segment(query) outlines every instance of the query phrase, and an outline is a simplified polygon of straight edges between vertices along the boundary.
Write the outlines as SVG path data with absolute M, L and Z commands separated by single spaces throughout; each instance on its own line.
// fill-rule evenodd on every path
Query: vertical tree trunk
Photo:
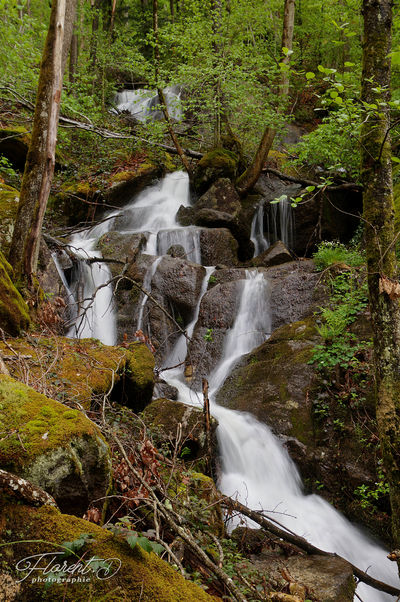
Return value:
M 215 148 L 221 146 L 222 126 L 222 96 L 221 83 L 219 75 L 220 64 L 219 66 L 218 56 L 220 52 L 221 41 L 222 9 L 221 0 L 211 0 L 212 28 L 213 39 L 212 46 L 213 50 L 214 84 L 215 106 L 214 144 Z
M 169 133 L 184 167 L 190 176 L 191 170 L 189 162 L 180 144 L 172 125 L 163 91 L 159 83 L 159 78 L 160 54 L 158 32 L 158 0 L 153 0 L 153 29 L 155 41 L 154 42 L 155 77 L 158 95 L 161 107 L 167 126 Z
M 53 0 L 49 27 L 41 64 L 31 143 L 28 152 L 21 189 L 18 209 L 10 251 L 10 261 L 17 279 L 27 279 L 28 284 L 32 284 L 32 276 L 36 272 L 42 223 L 48 199 L 54 169 L 57 128 L 62 85 L 62 60 L 66 4 L 66 0 Z
M 390 139 L 389 134 L 389 113 L 387 108 L 379 107 L 379 111 L 371 112 L 363 121 L 361 133 L 361 165 L 366 241 L 369 297 L 374 339 L 374 351 L 377 419 L 385 472 L 389 482 L 392 513 L 393 538 L 396 547 L 400 547 L 400 313 L 395 248 L 394 214 Z M 388 101 L 390 97 L 390 62 L 392 9 L 390 0 L 363 0 L 364 31 L 363 52 L 362 100 L 373 105 L 380 100 Z M 379 87 L 383 90 L 381 99 L 374 90 Z
M 243 196 L 251 190 L 257 182 L 264 164 L 271 149 L 275 136 L 275 131 L 272 127 L 267 126 L 264 133 L 252 162 L 245 172 L 237 179 L 236 186 L 239 194 Z M 285 0 L 282 40 L 282 46 L 291 50 L 292 47 L 295 11 L 295 0 Z M 284 71 L 281 78 L 281 85 L 279 95 L 282 97 L 288 94 L 289 79 L 288 73 Z M 287 64 L 290 56 L 286 56 Z
M 289 51 L 292 50 L 294 25 L 295 9 L 295 0 L 285 0 L 284 7 L 284 14 L 282 38 L 282 48 L 287 48 Z M 283 96 L 287 96 L 289 89 L 289 71 L 284 71 L 282 75 L 281 94 Z M 282 61 L 284 64 L 288 66 L 290 62 L 290 54 L 284 54 Z
M 71 38 L 70 50 L 69 71 L 69 81 L 72 85 L 75 81 L 75 74 L 78 62 L 78 52 L 79 48 L 78 43 L 78 36 L 75 28 Z
M 116 6 L 116 0 L 113 0 L 112 3 L 112 10 L 111 12 L 110 27 L 109 29 L 111 36 L 113 31 L 115 18 Z

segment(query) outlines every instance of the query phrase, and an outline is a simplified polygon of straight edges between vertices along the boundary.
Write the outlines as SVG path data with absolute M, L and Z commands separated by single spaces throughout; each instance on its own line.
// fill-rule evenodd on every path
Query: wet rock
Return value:
M 238 256 L 241 261 L 245 261 L 253 257 L 254 251 L 254 245 L 250 239 L 251 227 L 251 217 L 249 217 L 248 211 L 244 211 L 240 198 L 231 181 L 226 178 L 220 178 L 196 201 L 193 207 L 181 207 L 178 212 L 177 217 L 180 224 L 185 226 L 192 224 L 202 227 L 213 228 L 225 228 L 231 231 L 232 235 L 237 241 L 239 246 L 238 251 Z
M 106 495 L 110 480 L 111 463 L 108 448 L 97 427 L 80 412 L 44 396 L 24 384 L 6 376 L 0 376 L 0 384 L 1 430 L 10 433 L 17 433 L 0 441 L 0 466 L 4 469 L 24 478 L 48 492 L 56 501 L 59 507 L 70 514 L 82 515 L 92 500 L 100 498 Z
M 202 228 L 200 234 L 200 243 L 202 262 L 204 265 L 213 266 L 211 265 L 223 264 L 227 266 L 235 266 L 238 261 L 238 243 L 229 230 L 225 228 Z
M 186 374 L 196 390 L 201 386 L 201 379 L 208 375 L 221 359 L 224 339 L 228 329 L 232 327 L 238 306 L 238 292 L 240 285 L 234 281 L 215 285 L 204 295 L 200 305 L 199 317 L 189 346 L 186 361 Z M 245 270 L 236 270 L 243 278 Z
M 320 340 L 314 328 L 312 319 L 284 326 L 273 332 L 269 340 L 254 351 L 242 358 L 217 393 L 217 402 L 227 408 L 243 411 L 250 411 L 259 420 L 268 424 L 275 433 L 294 437 L 305 445 L 314 445 L 314 433 L 310 401 L 307 394 L 313 382 L 314 370 L 308 363 L 312 355 L 312 350 L 316 342 Z
M 174 258 L 180 258 L 184 259 L 186 257 L 186 253 L 185 250 L 182 245 L 176 244 L 174 245 L 173 245 L 167 250 L 167 254 Z
M 242 208 L 239 196 L 231 181 L 226 178 L 219 178 L 195 203 L 193 208 L 197 211 L 204 209 L 212 209 L 229 214 L 235 217 L 239 215 Z
M 265 251 L 255 258 L 251 262 L 253 266 L 260 267 L 269 267 L 293 261 L 293 257 L 286 247 L 281 241 L 277 241 Z
M 156 382 L 154 389 L 154 397 L 164 398 L 175 401 L 178 397 L 178 389 L 161 379 Z
M 105 195 L 107 203 L 121 207 L 131 200 L 146 187 L 151 185 L 162 173 L 160 166 L 145 161 L 134 170 L 128 170 L 116 173 L 111 179 L 111 187 L 107 190 Z

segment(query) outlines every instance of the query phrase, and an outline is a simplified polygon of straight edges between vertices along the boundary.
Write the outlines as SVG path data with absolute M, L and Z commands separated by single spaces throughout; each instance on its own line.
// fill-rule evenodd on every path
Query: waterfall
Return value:
M 254 257 L 256 257 L 269 248 L 270 245 L 268 240 L 264 237 L 264 200 L 262 200 L 257 207 L 255 212 L 253 218 L 251 226 L 251 234 L 250 238 L 253 243 L 255 248 Z
M 235 496 L 252 508 L 280 512 L 279 521 L 287 527 L 325 550 L 338 553 L 363 570 L 384 581 L 398 586 L 397 567 L 387 559 L 385 550 L 366 536 L 319 496 L 305 494 L 298 471 L 285 449 L 266 425 L 260 423 L 249 414 L 234 411 L 218 406 L 215 401 L 215 394 L 239 359 L 267 339 L 271 330 L 271 314 L 269 304 L 269 286 L 263 275 L 255 270 L 247 270 L 246 279 L 238 283 L 240 301 L 233 325 L 226 335 L 221 359 L 209 377 L 211 410 L 219 423 L 218 436 L 222 467 L 219 487 L 224 494 Z M 189 202 L 188 177 L 181 172 L 169 175 L 159 184 L 148 189 L 142 193 L 111 220 L 74 238 L 74 245 L 82 258 L 100 256 L 95 246 L 99 236 L 111 226 L 125 232 L 145 232 L 149 235 L 146 250 L 154 255 L 165 252 L 171 244 L 181 244 L 189 255 L 196 247 L 193 230 L 179 227 L 175 217 L 180 205 L 188 206 Z M 95 297 L 96 302 L 102 290 L 104 295 L 98 303 L 86 307 L 86 312 L 82 315 L 83 300 L 73 335 L 107 337 L 115 341 L 115 321 L 111 299 L 112 287 L 103 287 Z M 182 335 L 162 364 L 164 380 L 178 389 L 179 400 L 191 405 L 202 405 L 201 393 L 190 388 L 185 381 L 182 365 L 172 370 L 165 369 L 184 361 L 187 354 L 187 340 Z M 94 290 L 111 278 L 107 267 L 103 264 L 89 265 L 83 261 L 80 268 L 83 272 L 83 297 L 91 297 Z M 271 205 L 275 231 L 289 247 L 292 226 L 290 205 L 280 203 L 278 207 Z M 364 602 L 386 602 L 392 598 L 361 583 L 356 590 Z M 208 266 L 193 317 L 187 328 L 188 337 L 192 335 L 199 315 L 201 299 L 206 292 L 210 275 L 214 268 Z M 156 259 L 145 276 L 149 288 L 158 264 Z M 77 284 L 70 286 L 71 294 L 78 300 Z M 143 311 L 146 300 L 142 298 L 139 319 L 143 324 Z M 200 255 L 195 255 L 195 260 L 200 261 Z
M 294 231 L 294 218 L 290 200 L 286 198 L 279 201 L 279 203 L 270 203 L 269 206 L 268 231 L 272 234 L 272 241 L 281 240 L 289 250 L 293 247 Z
M 143 288 L 146 292 L 151 293 L 151 284 L 153 277 L 156 272 L 158 265 L 162 258 L 163 257 L 157 257 L 151 265 L 146 272 L 143 282 Z M 148 295 L 142 292 L 141 297 L 139 308 L 139 312 L 136 331 L 143 330 L 143 319 L 144 309 L 148 299 Z
M 108 345 L 114 345 L 116 341 L 116 318 L 114 309 L 113 288 L 111 281 L 112 275 L 106 263 L 98 262 L 89 263 L 89 259 L 102 258 L 101 252 L 95 248 L 99 238 L 110 227 L 110 220 L 79 234 L 75 234 L 71 242 L 71 248 L 75 249 L 75 255 L 78 261 L 74 271 L 73 278 L 69 290 L 75 303 L 71 305 L 74 322 L 68 333 L 68 337 L 89 338 L 96 338 Z
M 160 107 L 160 103 L 158 95 L 155 90 L 140 89 L 134 90 L 124 90 L 116 94 L 114 98 L 114 104 L 117 108 L 119 112 L 127 111 L 139 121 L 144 122 L 150 119 L 155 120 L 159 120 L 164 118 Z M 169 115 L 173 119 L 177 121 L 182 120 L 183 115 L 181 103 L 180 99 L 182 91 L 182 87 L 178 85 L 170 86 L 163 89 L 164 96 Z M 115 113 L 117 111 L 111 110 Z

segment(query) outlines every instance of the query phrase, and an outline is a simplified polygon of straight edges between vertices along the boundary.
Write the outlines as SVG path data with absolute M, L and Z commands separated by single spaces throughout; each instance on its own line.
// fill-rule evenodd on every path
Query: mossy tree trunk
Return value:
M 17 280 L 25 280 L 31 285 L 33 275 L 37 269 L 41 231 L 54 171 L 57 130 L 63 75 L 70 47 L 76 12 L 76 0 L 53 0 L 49 27 L 42 58 L 31 140 L 27 157 L 20 193 L 20 198 L 9 258 Z
M 395 252 L 395 238 L 389 113 L 388 109 L 380 106 L 376 111 L 371 111 L 364 117 L 361 134 L 361 164 L 366 241 L 369 296 L 374 339 L 377 420 L 385 471 L 390 487 L 394 546 L 400 548 L 400 323 L 399 290 Z M 390 61 L 392 8 L 390 0 L 363 0 L 364 33 L 363 50 L 362 102 L 378 105 L 381 100 L 388 102 L 390 97 Z
M 49 195 L 55 162 L 55 151 L 58 119 L 62 85 L 62 62 L 66 4 L 66 0 L 53 0 L 50 18 L 50 23 L 43 54 L 41 65 L 31 141 L 26 161 L 18 209 L 9 258 L 17 280 L 27 279 L 28 284 L 32 284 L 32 275 L 36 272 L 38 258 L 41 229 Z

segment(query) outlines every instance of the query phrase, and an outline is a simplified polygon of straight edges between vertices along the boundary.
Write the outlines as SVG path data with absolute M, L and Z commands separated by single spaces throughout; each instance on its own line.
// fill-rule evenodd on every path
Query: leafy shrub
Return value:
M 361 267 L 365 262 L 363 255 L 355 249 L 349 249 L 342 243 L 335 241 L 330 242 L 326 241 L 320 244 L 317 251 L 314 253 L 313 258 L 317 269 L 322 270 L 336 263 L 343 263 L 353 268 Z

